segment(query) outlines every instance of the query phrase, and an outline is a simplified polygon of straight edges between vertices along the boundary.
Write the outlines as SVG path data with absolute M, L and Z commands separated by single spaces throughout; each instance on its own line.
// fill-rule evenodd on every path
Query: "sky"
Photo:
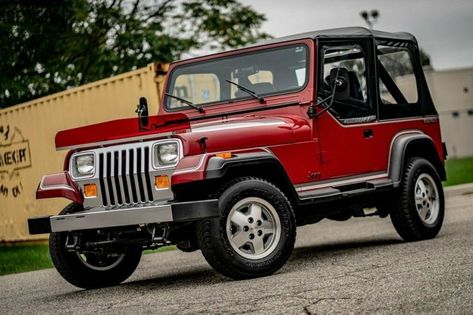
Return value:
M 415 35 L 420 45 L 431 57 L 431 62 L 435 70 L 473 67 L 473 0 L 392 0 L 388 1 L 362 0 L 266 0 L 239 0 L 243 4 L 251 6 L 259 12 L 265 14 L 267 21 L 262 25 L 262 30 L 273 36 L 278 37 L 320 29 L 353 26 L 367 26 L 360 16 L 359 11 L 377 9 L 380 15 L 374 28 L 385 31 L 406 31 Z

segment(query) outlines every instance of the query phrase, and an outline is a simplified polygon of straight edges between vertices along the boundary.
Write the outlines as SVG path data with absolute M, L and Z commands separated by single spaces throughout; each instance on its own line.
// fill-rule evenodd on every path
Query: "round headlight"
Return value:
M 92 154 L 86 154 L 84 155 L 80 155 L 74 158 L 73 161 L 73 167 L 74 177 L 78 177 L 91 175 L 93 174 L 95 170 L 94 161 L 94 155 Z
M 157 145 L 156 148 L 155 157 L 157 157 L 158 163 L 156 164 L 163 165 L 169 165 L 176 164 L 178 160 L 178 144 L 174 142 L 172 143 L 166 143 Z

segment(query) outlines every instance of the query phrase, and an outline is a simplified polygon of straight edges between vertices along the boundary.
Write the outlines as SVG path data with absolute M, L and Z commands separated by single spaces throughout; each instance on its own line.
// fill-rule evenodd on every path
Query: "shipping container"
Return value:
M 35 200 L 35 193 L 39 182 L 43 175 L 62 171 L 66 151 L 56 151 L 54 142 L 56 133 L 62 130 L 119 118 L 136 117 L 135 109 L 140 97 L 145 96 L 148 101 L 150 114 L 157 113 L 162 86 L 167 68 L 167 65 L 151 64 L 146 67 L 27 102 L 0 111 L 0 242 L 28 240 L 46 238 L 47 234 L 34 237 L 28 234 L 27 225 L 27 217 L 56 214 L 69 202 L 64 199 L 50 200 Z

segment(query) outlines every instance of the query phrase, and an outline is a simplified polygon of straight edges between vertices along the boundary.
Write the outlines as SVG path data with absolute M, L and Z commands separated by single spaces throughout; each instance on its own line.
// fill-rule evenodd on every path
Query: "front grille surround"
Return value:
M 171 177 L 176 165 L 155 167 L 153 164 L 153 149 L 155 145 L 172 142 L 177 142 L 179 149 L 179 159 L 182 159 L 182 143 L 177 139 L 166 139 L 166 140 L 143 142 L 122 145 L 91 150 L 95 155 L 95 175 L 91 178 L 78 179 L 72 178 L 82 190 L 85 183 L 95 183 L 98 187 L 98 197 L 84 198 L 84 209 L 101 206 L 111 209 L 166 201 L 174 199 L 171 189 L 156 189 L 154 182 L 154 177 L 160 175 L 167 175 Z

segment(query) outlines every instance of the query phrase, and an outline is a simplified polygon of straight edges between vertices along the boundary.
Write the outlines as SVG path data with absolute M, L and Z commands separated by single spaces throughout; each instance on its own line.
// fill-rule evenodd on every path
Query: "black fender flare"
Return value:
M 280 162 L 273 154 L 266 152 L 256 152 L 254 153 L 246 153 L 236 154 L 230 158 L 225 159 L 220 157 L 215 156 L 210 158 L 207 165 L 206 170 L 206 179 L 215 179 L 224 177 L 228 170 L 232 168 L 251 165 L 271 164 L 275 164 L 279 167 L 285 172 Z
M 393 182 L 394 187 L 398 187 L 402 179 L 405 157 L 408 150 L 413 145 L 424 145 L 431 148 L 435 153 L 435 157 L 427 157 L 434 165 L 439 173 L 440 178 L 445 181 L 446 177 L 445 170 L 441 163 L 432 138 L 425 134 L 420 132 L 411 132 L 398 135 L 392 140 L 391 150 L 388 169 L 389 173 L 389 177 Z M 431 153 L 425 152 L 426 155 Z
M 233 171 L 237 174 L 242 173 L 241 175 L 253 175 L 251 174 L 245 174 L 239 171 L 247 170 L 250 168 L 258 173 L 269 172 L 270 177 L 277 179 L 278 183 L 284 185 L 284 187 L 278 187 L 290 194 L 289 198 L 295 198 L 292 200 L 298 200 L 296 191 L 285 169 L 277 157 L 270 152 L 264 151 L 260 152 L 244 153 L 236 153 L 233 157 L 226 159 L 219 157 L 213 157 L 209 159 L 206 169 L 205 180 L 222 179 L 231 171 Z

